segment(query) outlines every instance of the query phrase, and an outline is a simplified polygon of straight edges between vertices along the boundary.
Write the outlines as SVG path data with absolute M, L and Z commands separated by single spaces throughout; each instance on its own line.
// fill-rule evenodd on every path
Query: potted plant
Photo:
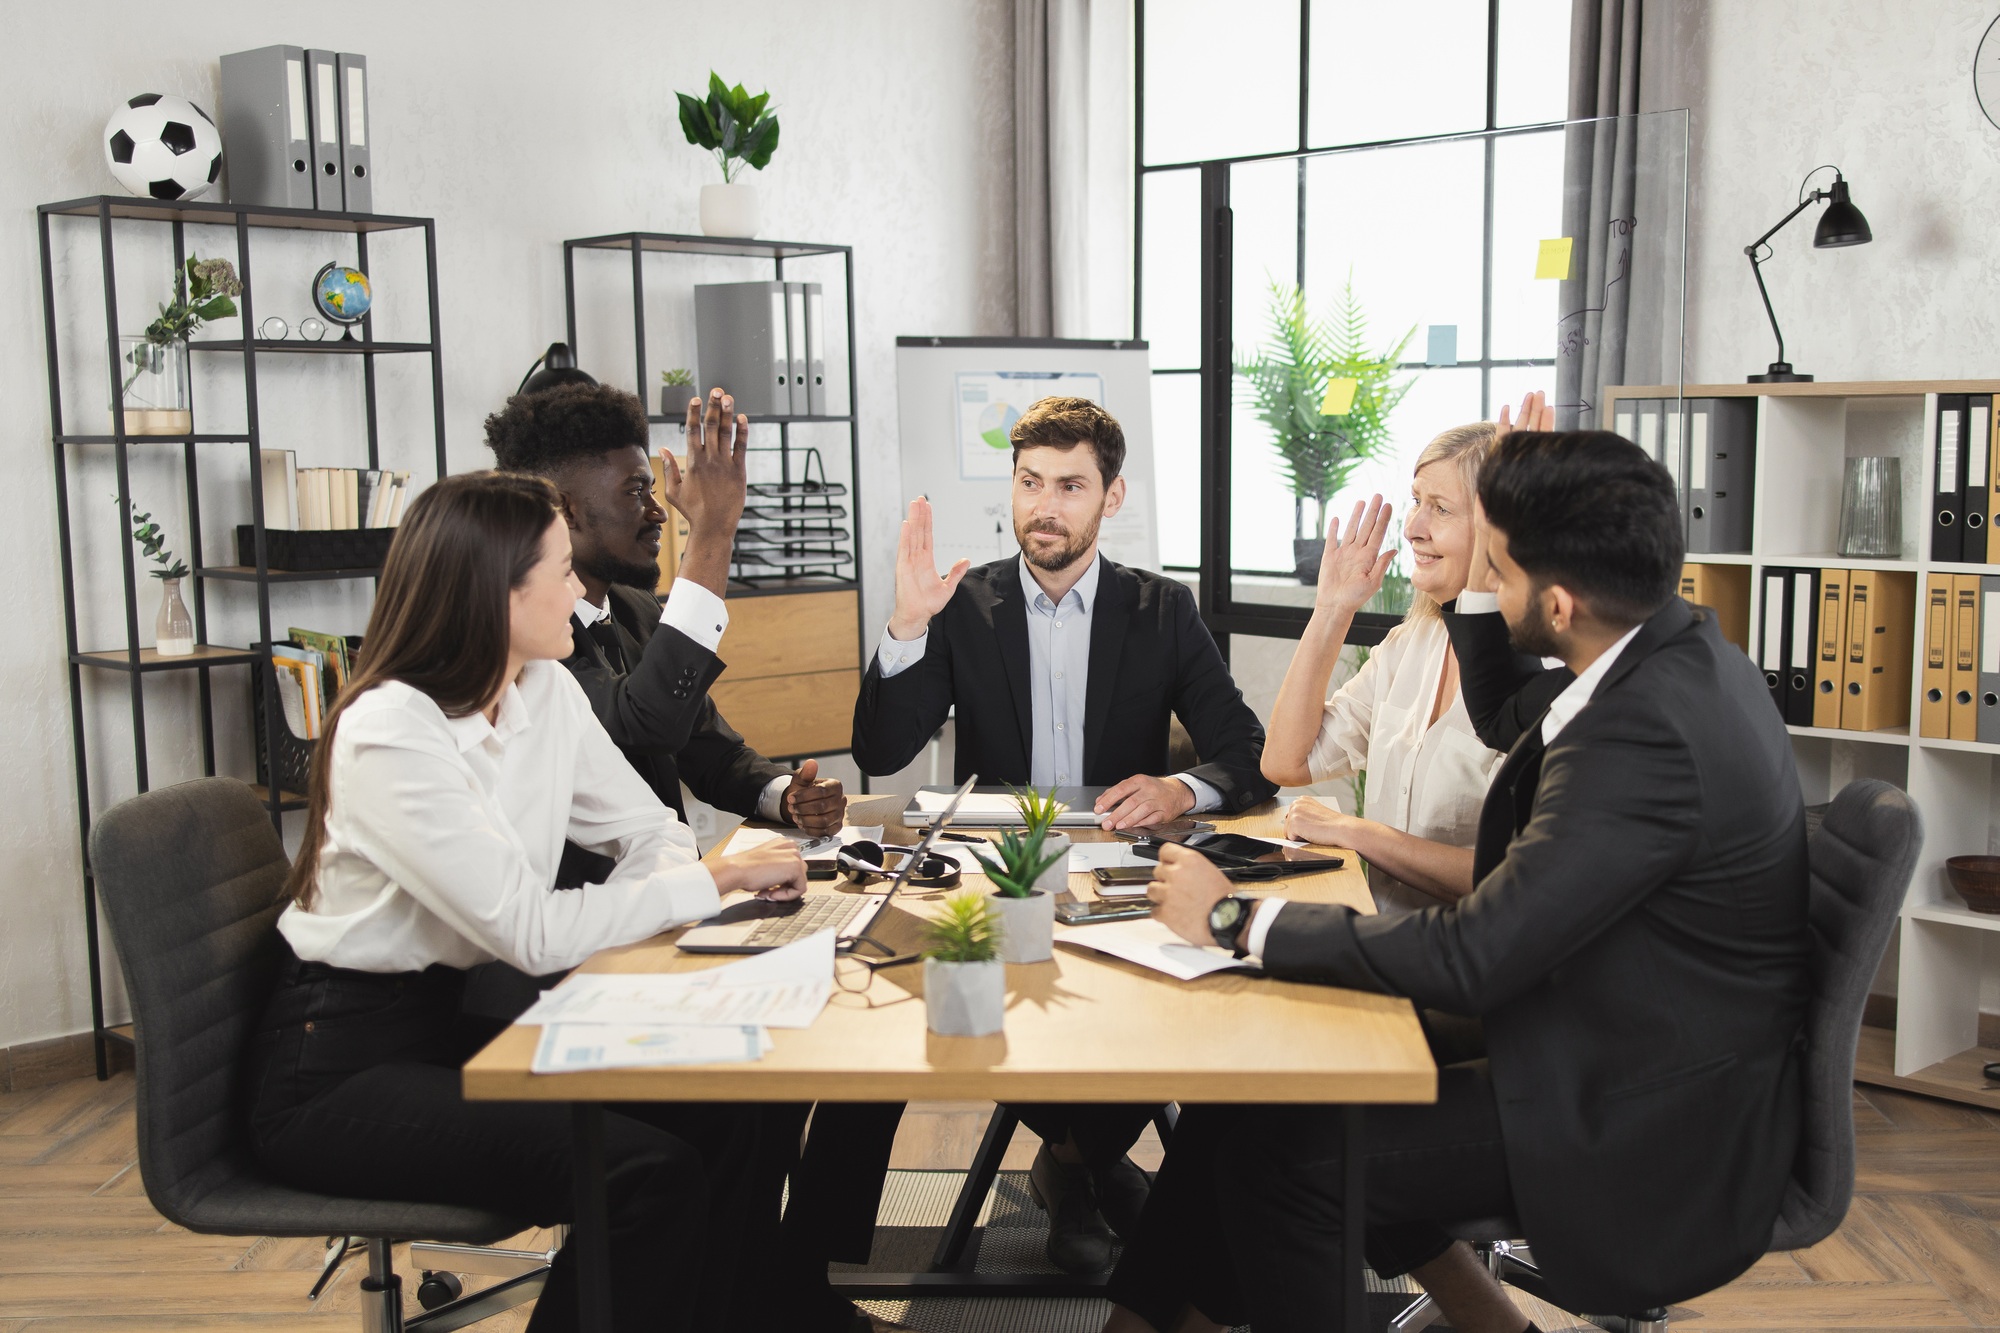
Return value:
M 700 197 L 700 217 L 704 235 L 753 238 L 761 227 L 761 210 L 754 186 L 737 179 L 744 165 L 760 171 L 767 165 L 779 141 L 779 122 L 766 109 L 770 93 L 750 95 L 740 83 L 732 88 L 711 70 L 707 98 L 677 92 L 680 124 L 689 142 L 715 153 L 723 174 L 723 183 L 703 186 Z
M 927 923 L 924 980 L 928 1028 L 939 1035 L 980 1036 L 997 1032 L 1003 1027 L 1005 1000 L 1005 965 L 999 955 L 999 924 L 988 896 L 964 892 L 944 901 L 939 915 Z
M 673 420 L 684 419 L 689 399 L 696 396 L 694 374 L 685 368 L 662 370 L 661 414 Z
M 1309 316 L 1303 292 L 1293 284 L 1272 282 L 1268 316 L 1269 338 L 1258 354 L 1237 364 L 1236 373 L 1246 381 L 1246 401 L 1271 432 L 1295 499 L 1295 571 L 1301 583 L 1315 584 L 1324 547 L 1328 502 L 1343 488 L 1357 464 L 1383 450 L 1389 442 L 1387 420 L 1414 380 L 1396 378 L 1402 356 L 1415 334 L 1415 325 L 1395 344 L 1375 354 L 1368 351 L 1367 320 L 1356 299 L 1350 274 L 1334 318 L 1315 321 Z M 1357 385 L 1348 412 L 1336 415 L 1321 413 L 1330 381 L 1352 380 Z M 1306 527 L 1305 500 L 1315 501 L 1315 525 Z
M 159 307 L 160 314 L 141 335 L 120 335 L 121 356 L 129 371 L 122 382 L 122 410 L 126 435 L 186 435 L 192 430 L 187 341 L 206 321 L 236 315 L 233 297 L 241 293 L 241 284 L 230 261 L 191 256 L 175 275 L 174 300 Z
M 166 548 L 165 533 L 149 513 L 135 513 L 132 519 L 134 541 L 139 543 L 143 556 L 155 564 L 150 576 L 162 580 L 163 592 L 162 603 L 156 618 L 156 650 L 161 657 L 191 655 L 194 649 L 194 630 L 190 614 L 180 594 L 180 581 L 190 573 L 187 565 Z
M 1004 831 L 996 844 L 997 860 L 975 850 L 973 854 L 994 886 L 991 902 L 999 920 L 1001 932 L 1000 955 L 1009 963 L 1038 963 L 1052 958 L 1055 893 L 1067 885 L 1068 835 L 1052 831 L 1053 820 L 1062 808 L 1052 795 L 1029 791 L 1015 793 L 1015 800 L 1024 818 L 1025 829 Z

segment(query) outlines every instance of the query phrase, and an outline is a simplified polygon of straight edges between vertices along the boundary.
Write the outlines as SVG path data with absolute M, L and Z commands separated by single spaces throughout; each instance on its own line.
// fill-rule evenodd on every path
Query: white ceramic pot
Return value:
M 924 965 L 924 981 L 928 1028 L 934 1033 L 950 1036 L 982 1036 L 999 1032 L 1003 1025 L 1005 1001 L 1005 964 L 999 959 L 973 963 L 944 962 L 926 958 Z
M 1060 851 L 1062 856 L 1036 879 L 1035 888 L 1056 896 L 1068 888 L 1069 854 L 1073 841 L 1067 833 L 1051 830 L 1044 836 L 1043 849 L 1048 852 Z
M 1055 898 L 1051 893 L 1038 889 L 1025 898 L 1014 898 L 995 893 L 989 898 L 1001 925 L 1000 956 L 1007 963 L 1037 963 L 1050 960 L 1052 953 Z
M 703 233 L 710 236 L 745 238 L 755 237 L 761 228 L 761 205 L 756 186 L 746 183 L 718 183 L 703 186 L 700 195 L 700 220 Z

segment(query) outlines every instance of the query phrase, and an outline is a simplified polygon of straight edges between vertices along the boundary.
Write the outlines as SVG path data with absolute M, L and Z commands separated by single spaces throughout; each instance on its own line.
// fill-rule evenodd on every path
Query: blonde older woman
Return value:
M 1288 787 L 1366 773 L 1365 818 L 1347 815 L 1310 795 L 1295 802 L 1285 818 L 1290 837 L 1353 849 L 1368 863 L 1371 890 L 1381 911 L 1412 910 L 1470 894 L 1476 826 L 1489 780 L 1504 756 L 1480 742 L 1460 694 L 1458 667 L 1439 609 L 1464 591 L 1475 556 L 1474 500 L 1479 464 L 1509 420 L 1503 407 L 1499 422 L 1457 426 L 1437 436 L 1418 457 L 1403 534 L 1412 554 L 1413 603 L 1405 619 L 1373 651 L 1359 672 L 1329 696 L 1331 676 L 1355 614 L 1378 592 L 1395 551 L 1383 551 L 1392 511 L 1379 495 L 1356 507 L 1345 534 L 1336 517 L 1330 528 L 1313 612 L 1272 711 L 1262 763 L 1264 776 Z M 1539 420 L 1544 410 L 1536 395 L 1522 405 L 1523 426 Z

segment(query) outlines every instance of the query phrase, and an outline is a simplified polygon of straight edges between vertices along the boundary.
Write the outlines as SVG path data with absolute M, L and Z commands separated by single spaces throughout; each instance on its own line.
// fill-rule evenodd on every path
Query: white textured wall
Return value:
M 736 1 L 726 6 L 599 0 L 568 6 L 505 0 L 293 6 L 218 0 L 158 10 L 81 0 L 62 6 L 0 6 L 0 37 L 15 56 L 8 93 L 13 131 L 0 140 L 0 247 L 13 278 L 0 309 L 0 357 L 14 401 L 0 421 L 0 476 L 10 500 L 0 549 L 10 580 L 10 632 L 0 637 L 0 695 L 7 709 L 0 795 L 0 1047 L 88 1026 L 79 876 L 33 205 L 117 189 L 100 161 L 99 128 L 115 104 L 138 91 L 180 92 L 215 112 L 218 54 L 280 42 L 363 52 L 370 59 L 377 209 L 438 219 L 448 445 L 453 471 L 486 465 L 479 425 L 562 326 L 561 239 L 619 230 L 697 231 L 696 188 L 718 178 L 713 162 L 682 140 L 671 93 L 701 86 L 710 67 L 772 94 L 784 129 L 781 149 L 762 175 L 769 235 L 855 245 L 864 493 L 897 496 L 892 344 L 897 333 L 1000 334 L 1012 332 L 1011 21 L 1005 0 Z M 266 443 L 299 446 L 302 464 L 358 462 L 358 375 L 328 359 L 267 370 Z M 156 678 L 150 726 L 155 786 L 199 773 L 188 680 Z M 385 455 L 427 473 L 427 382 L 406 365 L 385 373 Z M 93 235 L 76 229 L 60 257 L 65 339 L 102 338 Z M 305 314 L 292 294 L 330 248 L 287 242 L 256 251 L 266 313 Z M 135 245 L 121 252 L 122 322 L 137 332 L 162 292 L 169 260 Z M 376 268 L 380 322 L 393 328 L 421 304 L 421 255 L 391 255 L 385 247 Z M 279 607 L 279 620 L 358 631 L 366 603 L 323 586 Z M 884 618 L 895 515 L 876 502 L 865 532 L 871 624 Z M 179 534 L 184 524 L 172 459 L 157 447 L 135 467 L 135 489 Z M 130 749 L 119 680 L 96 681 L 88 717 L 107 754 Z M 83 540 L 79 573 L 93 601 L 117 597 L 115 531 Z M 630 383 L 629 351 L 609 340 L 618 320 L 584 314 L 585 363 Z M 223 772 L 247 774 L 239 669 L 216 676 L 230 709 L 220 738 Z M 217 641 L 245 641 L 247 596 L 212 605 Z M 130 769 L 114 760 L 91 774 L 99 807 L 132 791 Z M 109 474 L 88 468 L 76 481 L 75 513 L 100 517 Z M 102 356 L 72 383 L 82 409 L 101 411 Z M 122 642 L 116 618 L 96 615 L 84 634 L 98 647 Z M 203 516 L 212 545 L 241 517 L 220 512 Z M 673 328 L 686 304 L 662 297 L 660 315 Z

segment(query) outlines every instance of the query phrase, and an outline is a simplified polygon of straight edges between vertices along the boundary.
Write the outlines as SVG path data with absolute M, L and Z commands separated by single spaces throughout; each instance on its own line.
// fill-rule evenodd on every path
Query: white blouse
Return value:
M 289 906 L 278 925 L 299 958 L 366 972 L 416 972 L 434 963 L 463 968 L 500 958 L 535 976 L 573 967 L 601 948 L 631 943 L 719 910 L 719 896 L 692 834 L 641 780 L 602 728 L 574 676 L 557 661 L 532 661 L 504 695 L 494 724 L 480 714 L 451 720 L 428 695 L 400 682 L 384 682 L 353 702 L 342 716 L 333 741 L 330 803 L 313 907 Z M 618 861 L 606 882 L 560 893 L 552 888 L 565 837 Z
M 1357 673 L 1325 701 L 1321 728 L 1307 760 L 1312 781 L 1319 782 L 1367 772 L 1365 817 L 1419 837 L 1458 847 L 1473 847 L 1486 790 L 1505 755 L 1486 747 L 1478 738 L 1459 692 L 1435 723 L 1430 722 L 1450 641 L 1441 618 L 1423 617 L 1394 627 Z M 1439 904 L 1441 899 L 1408 886 L 1371 864 L 1370 883 L 1379 909 L 1390 912 Z

